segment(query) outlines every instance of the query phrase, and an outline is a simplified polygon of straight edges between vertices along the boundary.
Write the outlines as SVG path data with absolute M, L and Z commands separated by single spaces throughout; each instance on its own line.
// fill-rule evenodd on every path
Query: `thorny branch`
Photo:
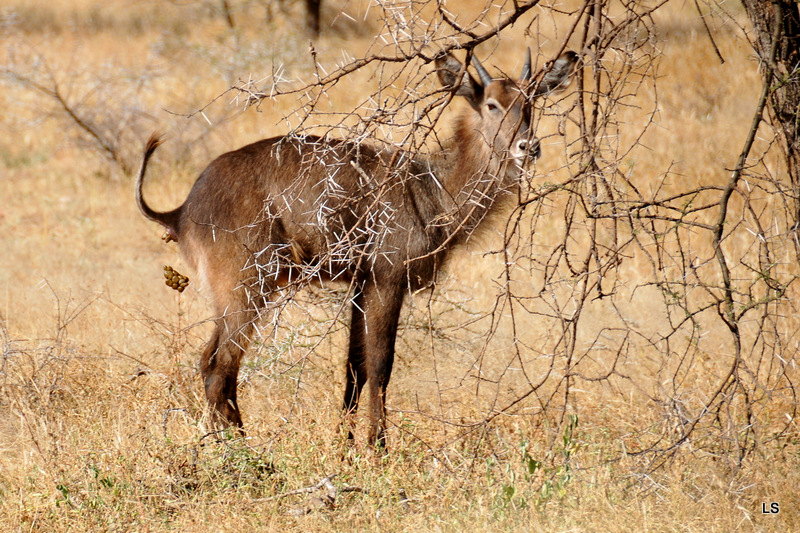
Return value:
M 380 147 L 400 148 L 404 158 L 429 151 L 444 129 L 437 126 L 453 94 L 433 87 L 427 66 L 438 53 L 456 50 L 482 55 L 488 44 L 503 40 L 512 26 L 527 21 L 528 30 L 548 16 L 566 30 L 538 61 L 538 76 L 545 76 L 551 59 L 567 48 L 580 51 L 584 63 L 574 87 L 536 111 L 542 142 L 563 149 L 562 167 L 548 174 L 537 164 L 503 228 L 502 245 L 492 253 L 504 267 L 492 282 L 497 295 L 493 308 L 474 310 L 467 297 L 456 305 L 436 291 L 407 317 L 404 335 L 427 335 L 438 399 L 435 410 L 397 405 L 393 413 L 434 420 L 448 433 L 445 446 L 432 451 L 449 463 L 450 443 L 479 432 L 486 441 L 501 418 L 530 415 L 549 428 L 552 445 L 573 412 L 581 411 L 581 388 L 598 387 L 651 406 L 624 444 L 624 454 L 649 457 L 653 469 L 685 447 L 702 448 L 741 461 L 769 431 L 757 419 L 775 398 L 795 397 L 790 368 L 794 363 L 790 295 L 796 280 L 792 266 L 779 258 L 792 237 L 786 228 L 793 208 L 771 209 L 785 201 L 786 185 L 769 175 L 766 152 L 751 156 L 773 80 L 767 76 L 747 139 L 726 184 L 718 185 L 693 175 L 676 184 L 671 165 L 658 175 L 636 176 L 629 166 L 658 115 L 658 42 L 652 15 L 667 2 L 645 7 L 635 2 L 587 0 L 565 15 L 534 2 L 505 4 L 491 24 L 488 9 L 475 20 L 460 19 L 441 2 L 384 6 L 381 40 L 392 52 L 385 52 L 378 41 L 363 56 L 329 70 L 312 46 L 313 79 L 310 83 L 293 83 L 276 75 L 264 82 L 238 82 L 228 92 L 244 95 L 244 106 L 256 105 L 265 99 L 298 96 L 302 102 L 290 122 L 292 136 L 305 137 L 314 131 Z M 366 72 L 378 86 L 354 113 L 323 113 L 323 99 Z M 401 182 L 398 155 L 379 176 L 363 175 L 375 216 L 382 216 L 382 191 Z M 366 256 L 369 244 L 381 238 L 379 222 L 371 235 L 342 234 L 340 242 L 330 244 L 330 260 Z M 472 387 L 482 415 L 469 418 L 448 408 L 448 385 Z M 319 276 L 310 268 L 273 303 L 275 325 L 285 305 L 299 297 L 296 289 Z M 444 376 L 439 362 L 456 351 L 466 370 L 454 379 Z M 353 287 L 333 298 L 339 304 L 330 324 L 337 323 Z M 297 251 L 289 248 L 257 251 L 290 260 Z M 456 346 L 450 329 L 473 337 Z M 300 366 L 320 343 L 323 334 L 300 359 Z M 785 426 L 768 428 L 778 438 L 787 431 Z M 544 124 L 551 119 L 559 125 L 550 132 Z M 634 108 L 641 120 L 626 119 Z M 330 158 L 324 151 L 313 157 Z
M 0 71 L 0 75 L 8 77 L 53 101 L 76 127 L 91 137 L 97 144 L 105 155 L 126 173 L 130 173 L 131 169 L 122 155 L 119 148 L 110 132 L 104 131 L 102 127 L 81 111 L 78 105 L 70 102 L 46 61 L 42 58 L 38 58 L 43 64 L 48 82 L 41 82 L 10 67 L 3 67 Z

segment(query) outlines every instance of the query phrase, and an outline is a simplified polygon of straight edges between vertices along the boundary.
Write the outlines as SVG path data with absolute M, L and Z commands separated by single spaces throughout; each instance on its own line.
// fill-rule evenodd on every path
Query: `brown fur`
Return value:
M 520 85 L 508 79 L 492 80 L 476 61 L 481 81 L 474 80 L 451 55 L 436 61 L 440 81 L 471 104 L 458 119 L 451 147 L 428 158 L 410 158 L 408 154 L 335 139 L 277 137 L 260 141 L 218 157 L 202 172 L 182 206 L 163 214 L 150 209 L 142 197 L 142 184 L 149 159 L 162 141 L 155 135 L 148 140 L 136 187 L 136 201 L 144 216 L 163 225 L 208 288 L 217 313 L 216 328 L 199 361 L 208 401 L 218 424 L 243 425 L 236 398 L 238 370 L 260 310 L 269 307 L 279 290 L 316 280 L 349 282 L 352 287 L 352 313 L 343 408 L 346 415 L 356 411 L 362 387 L 369 382 L 371 429 L 370 442 L 384 444 L 385 396 L 392 368 L 399 316 L 405 293 L 432 285 L 451 247 L 468 238 L 503 197 L 508 197 L 518 184 L 523 162 L 538 155 L 538 140 L 531 135 L 530 100 L 565 83 L 578 58 L 571 51 L 560 58 L 534 88 L 525 79 Z

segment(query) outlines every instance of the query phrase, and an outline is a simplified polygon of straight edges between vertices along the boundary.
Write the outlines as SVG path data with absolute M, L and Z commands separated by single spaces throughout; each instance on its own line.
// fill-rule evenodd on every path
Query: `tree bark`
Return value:
M 313 37 L 318 37 L 320 32 L 320 13 L 322 0 L 306 0 L 307 14 L 306 22 L 309 30 Z
M 771 76 L 773 80 L 767 80 L 772 88 L 768 103 L 771 122 L 778 131 L 792 187 L 792 193 L 795 205 L 794 224 L 796 230 L 800 219 L 800 119 L 798 115 L 800 108 L 800 8 L 796 0 L 743 0 L 744 7 L 755 31 L 753 43 L 762 63 L 762 71 L 765 76 Z M 769 54 L 776 36 L 778 41 L 774 64 L 769 65 Z

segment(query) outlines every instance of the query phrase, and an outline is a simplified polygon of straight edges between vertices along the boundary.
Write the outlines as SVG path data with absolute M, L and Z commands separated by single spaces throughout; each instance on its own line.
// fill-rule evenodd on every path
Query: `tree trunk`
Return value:
M 744 7 L 755 31 L 753 42 L 762 63 L 762 71 L 766 77 L 772 73 L 772 81 L 768 80 L 772 89 L 768 102 L 771 121 L 779 134 L 790 178 L 795 208 L 795 229 L 800 221 L 800 149 L 800 121 L 798 114 L 800 107 L 800 9 L 796 0 L 743 0 Z M 777 35 L 778 40 L 774 64 L 767 68 L 774 40 Z
M 306 0 L 307 14 L 306 22 L 309 30 L 313 37 L 318 37 L 320 32 L 320 13 L 322 0 Z

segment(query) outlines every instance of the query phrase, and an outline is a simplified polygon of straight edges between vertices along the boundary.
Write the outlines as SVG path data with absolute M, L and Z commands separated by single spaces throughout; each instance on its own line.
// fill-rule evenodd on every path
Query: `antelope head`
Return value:
M 476 134 L 480 136 L 485 146 L 499 160 L 513 160 L 511 167 L 521 168 L 526 162 L 536 159 L 541 152 L 539 139 L 535 137 L 531 118 L 533 106 L 538 97 L 555 91 L 566 86 L 578 62 L 578 55 L 571 51 L 565 52 L 542 73 L 534 78 L 532 74 L 530 49 L 528 48 L 520 77 L 517 81 L 504 77 L 494 79 L 474 56 L 471 60 L 479 79 L 473 78 L 458 60 L 448 54 L 437 58 L 438 75 L 443 86 L 454 88 L 454 94 L 465 98 L 475 112 L 463 116 L 461 128 L 468 134 Z

